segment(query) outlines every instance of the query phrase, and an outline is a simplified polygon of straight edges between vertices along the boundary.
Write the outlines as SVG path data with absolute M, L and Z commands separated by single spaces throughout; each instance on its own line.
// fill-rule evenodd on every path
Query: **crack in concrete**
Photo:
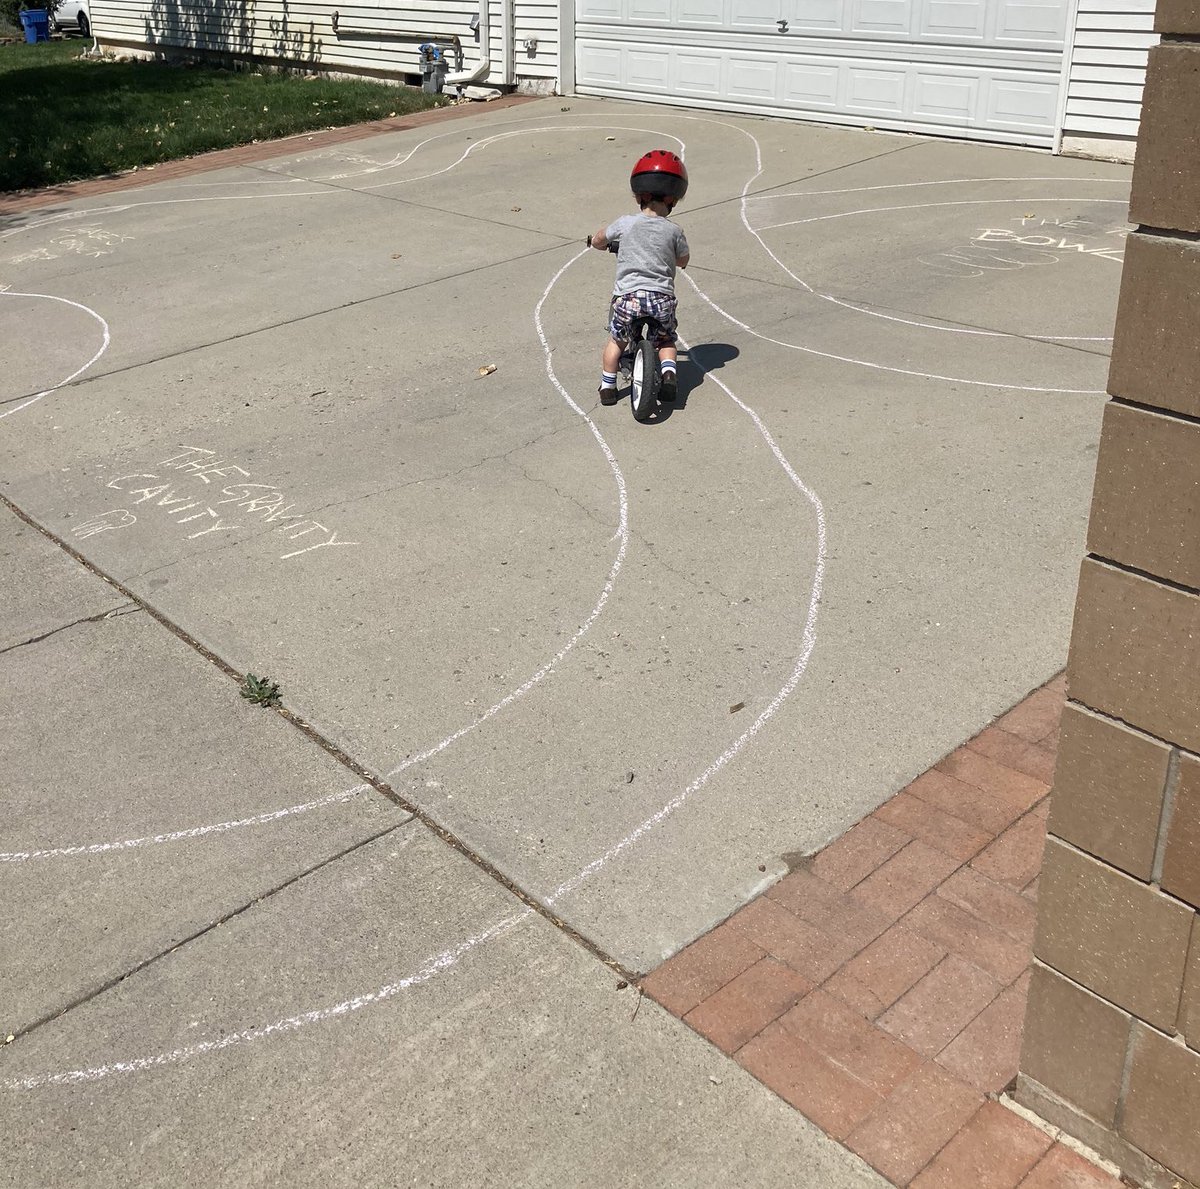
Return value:
M 542 487 L 552 492 L 561 499 L 574 505 L 587 517 L 595 522 L 607 531 L 613 527 L 613 520 L 605 518 L 594 509 L 589 508 L 573 496 L 563 492 L 549 480 L 536 477 L 530 474 L 526 468 L 512 463 L 511 459 L 506 458 L 503 460 L 520 473 L 524 479 L 534 485 Z
M 556 917 L 489 862 L 469 849 L 464 843 L 420 808 L 409 804 L 391 789 L 372 781 L 372 785 L 409 814 L 403 821 L 395 823 L 290 877 L 267 892 L 250 900 L 182 940 L 106 982 L 52 1015 L 20 1030 L 24 1034 L 51 1020 L 65 1015 L 70 1011 L 96 997 L 168 955 L 176 952 L 202 937 L 220 925 L 241 915 L 254 905 L 272 897 L 314 872 L 355 852 L 380 838 L 417 820 L 448 845 L 463 854 L 484 872 L 582 946 L 595 957 L 630 981 L 636 981 L 633 975 L 623 969 L 616 960 L 604 954 L 599 948 Z M 544 254 L 559 249 L 561 243 L 507 260 L 495 261 L 450 276 L 436 278 L 426 282 L 306 314 L 271 325 L 194 346 L 107 372 L 94 374 L 68 387 L 77 387 L 90 382 L 217 346 L 348 308 L 419 289 L 442 282 Z M 194 648 L 233 679 L 238 677 L 227 664 L 193 639 L 183 630 L 147 604 L 143 603 L 134 594 L 110 579 L 105 579 L 131 598 L 131 603 L 115 610 L 122 614 L 128 614 L 141 610 L 147 611 L 156 621 Z M 287 710 L 282 714 L 307 737 L 360 774 L 364 771 L 342 752 Z M 706 594 L 714 592 L 731 601 L 735 601 L 728 594 L 711 586 L 706 590 L 695 576 L 687 574 L 665 561 L 639 533 L 632 534 L 660 566 L 687 581 L 699 591 Z M 0 497 L 11 509 L 34 528 L 41 532 L 91 572 L 106 577 L 80 554 L 35 521 L 5 497 Z M 792 182 L 785 182 L 766 190 L 747 193 L 767 193 L 782 186 L 801 183 L 869 161 L 920 146 L 928 142 L 918 141 L 889 151 L 837 166 Z M 495 455 L 440 477 L 412 481 L 398 486 L 395 490 L 418 483 L 445 481 L 498 458 L 509 464 L 510 456 L 542 439 L 538 438 L 532 442 L 523 444 L 501 454 Z M 517 467 L 528 481 L 547 487 L 561 498 L 571 501 L 588 516 L 601 522 L 598 514 L 562 492 L 547 480 L 536 479 L 523 468 Z M 111 616 L 114 612 L 105 612 L 56 629 L 36 639 L 12 646 L 6 651 L 45 639 L 57 632 L 81 623 L 91 622 Z M 419 209 L 422 205 L 394 196 L 379 194 L 375 195 Z M 698 211 L 742 201 L 740 197 L 694 209 Z M 344 504 L 386 492 L 386 489 L 340 502 Z M 187 559 L 180 559 L 160 569 L 146 572 L 141 577 L 160 572 Z M 329 188 L 345 192 L 364 193 L 345 187 L 330 186 Z M 329 503 L 315 510 L 321 511 L 339 504 Z M 492 220 L 479 219 L 492 224 Z M 230 542 L 229 548 L 238 542 Z M 500 222 L 498 226 L 509 226 Z M 572 242 L 564 238 L 563 243 Z
M 275 896 L 301 880 L 411 823 L 414 819 L 411 812 L 407 817 L 354 843 L 259 893 L 194 931 L 189 935 L 82 992 L 65 1005 L 30 1022 L 13 1028 L 11 1036 L 15 1039 L 25 1036 L 97 998 L 138 974 Z
M 384 193 L 382 189 L 365 187 L 360 189 L 352 185 L 339 185 L 329 179 L 295 179 L 323 186 L 332 191 L 370 198 L 377 198 L 423 211 L 444 215 L 448 215 L 506 230 L 522 232 L 533 235 L 548 236 L 562 240 L 562 246 L 577 242 L 578 236 L 566 236 L 556 232 L 530 228 L 519 224 L 498 220 L 436 204 L 419 202 L 399 194 Z M 291 176 L 252 165 L 251 169 L 276 177 Z M 408 179 L 398 179 L 395 185 L 404 185 Z M 411 180 L 418 181 L 427 179 L 422 177 Z
M 740 205 L 743 200 L 771 193 L 786 186 L 799 185 L 851 168 L 930 144 L 928 140 L 916 140 L 877 154 L 873 154 L 834 166 L 827 169 L 782 182 L 760 189 L 749 189 L 743 194 L 702 206 L 688 207 L 686 213 L 715 209 L 736 203 Z
M 74 620 L 34 637 L 0 649 L 0 655 L 40 643 L 62 632 L 81 625 L 99 622 L 142 611 L 142 607 L 131 601 L 110 610 Z
M 655 546 L 640 532 L 630 526 L 628 531 L 631 543 L 636 542 L 661 567 L 689 584 L 699 595 L 709 596 L 718 595 L 729 604 L 740 603 L 741 599 L 696 575 L 683 570 L 664 559 Z M 520 468 L 522 476 L 531 483 L 544 487 L 562 499 L 575 505 L 587 516 L 605 529 L 611 527 L 611 523 L 595 510 L 588 508 L 572 496 L 562 491 L 550 481 L 530 475 L 526 469 Z M 757 604 L 758 611 L 767 611 L 774 619 L 783 621 L 783 614 Z
M 217 339 L 187 346 L 105 371 L 92 371 L 69 384 L 60 386 L 55 392 L 64 392 L 96 382 L 195 354 L 308 321 L 420 290 L 496 268 L 512 265 L 559 250 L 573 242 L 559 238 L 560 242 L 512 257 L 499 259 L 409 285 L 315 310 Z M 38 395 L 41 391 L 28 393 L 15 399 L 26 399 Z
M 655 546 L 640 534 L 630 532 L 631 536 L 635 536 L 645 551 L 659 566 L 688 583 L 700 594 L 710 596 L 714 594 L 720 595 L 726 602 L 740 604 L 741 600 L 737 597 L 726 592 L 710 582 L 707 583 L 697 575 L 688 573 L 664 559 Z
M 176 952 L 259 902 L 378 838 L 415 820 L 521 902 L 525 906 L 626 981 L 636 983 L 637 975 L 591 940 L 559 917 L 554 912 L 422 807 L 410 801 L 284 705 L 275 710 L 297 730 L 390 802 L 408 814 L 407 818 L 287 879 L 266 894 L 256 897 L 183 940 L 168 947 L 41 1020 L 13 1032 L 22 1036 L 86 1003 L 170 953 Z M 184 629 L 119 582 L 102 571 L 79 552 L 0 492 L 0 503 L 88 570 L 123 594 L 136 609 L 145 611 L 151 618 L 240 685 L 243 676 Z
M 496 261 L 413 285 L 326 308 L 222 338 L 194 345 L 107 371 L 95 371 L 68 385 L 63 386 L 63 390 L 80 387 L 91 382 L 132 371 L 299 323 L 306 320 L 421 289 L 427 286 L 471 275 L 489 268 L 515 263 L 577 242 L 556 232 L 542 232 L 466 214 L 459 216 L 483 223 L 534 234 L 553 236 L 561 242 L 510 258 Z M 810 174 L 760 190 L 747 191 L 746 197 L 769 193 L 786 185 L 795 185 L 920 146 L 928 142 L 921 141 L 841 164 L 815 174 Z M 394 195 L 386 195 L 378 191 L 360 190 L 315 179 L 304 179 L 309 184 L 318 185 L 332 191 L 380 198 L 421 210 L 444 210 Z M 688 209 L 689 213 L 715 209 L 742 201 L 743 195 Z M 37 393 L 27 393 L 11 400 L 25 400 Z M 259 172 L 280 175 L 256 166 L 249 166 Z M 136 203 L 123 209 L 136 209 Z

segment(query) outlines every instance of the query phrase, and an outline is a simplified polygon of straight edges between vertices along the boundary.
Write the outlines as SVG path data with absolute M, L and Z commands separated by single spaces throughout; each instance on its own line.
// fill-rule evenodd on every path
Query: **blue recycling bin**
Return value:
M 20 12 L 20 16 L 25 35 L 25 39 L 28 44 L 34 44 L 40 41 L 49 41 L 49 14 L 47 10 L 41 9 L 27 9 Z

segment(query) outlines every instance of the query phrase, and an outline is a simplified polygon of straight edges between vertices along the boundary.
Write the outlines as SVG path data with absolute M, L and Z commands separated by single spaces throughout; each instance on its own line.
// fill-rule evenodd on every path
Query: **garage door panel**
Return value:
M 636 21 L 652 22 L 660 24 L 669 23 L 671 16 L 671 0 L 629 0 L 629 19 Z
M 910 0 L 851 0 L 853 16 L 849 32 L 853 34 L 880 34 L 909 35 L 911 31 L 913 6 Z
M 792 108 L 816 110 L 833 110 L 838 107 L 840 72 L 836 65 L 805 61 L 792 61 L 784 65 L 783 101 Z
M 627 61 L 627 76 L 632 87 L 641 90 L 656 90 L 664 92 L 668 89 L 669 67 L 669 54 L 664 51 L 642 51 L 630 51 Z
M 602 87 L 610 90 L 624 87 L 623 68 L 623 54 L 620 48 L 589 43 L 579 42 L 577 46 L 577 73 L 581 86 L 589 83 L 594 87 Z
M 581 92 L 682 103 L 688 106 L 781 115 L 1040 145 L 1052 144 L 1057 112 L 1067 0 L 577 0 L 576 46 L 578 87 Z
M 943 123 L 950 127 L 966 128 L 972 123 L 978 110 L 981 81 L 977 75 L 951 75 L 920 74 L 915 81 L 913 111 L 914 115 L 933 124 Z
M 725 0 L 678 0 L 677 16 L 678 22 L 721 26 L 724 20 Z
M 844 0 L 811 0 L 803 5 L 802 11 L 789 21 L 789 27 L 792 33 L 801 33 L 805 30 L 832 31 L 840 33 L 847 30 L 848 17 Z
M 625 82 L 614 84 L 609 59 L 595 57 L 595 47 L 581 43 L 579 54 L 579 87 L 586 92 L 679 101 L 694 106 L 825 119 L 918 131 L 946 131 L 961 136 L 1021 143 L 1051 143 L 1057 104 L 1057 78 L 1039 81 L 1017 71 L 963 70 L 928 64 L 873 63 L 816 55 L 795 55 L 781 61 L 778 55 L 698 55 L 669 48 L 671 86 L 647 85 L 641 91 Z M 591 74 L 589 63 L 599 60 L 604 76 Z M 643 78 L 662 77 L 638 66 Z
M 622 0 L 576 0 L 577 6 L 577 21 L 619 21 L 623 18 L 622 5 Z
M 998 47 L 967 42 L 934 44 L 916 41 L 899 41 L 892 38 L 853 38 L 839 32 L 767 37 L 732 37 L 727 31 L 691 31 L 686 38 L 677 35 L 667 39 L 649 36 L 648 31 L 637 26 L 577 26 L 577 43 L 600 44 L 610 48 L 655 46 L 674 52 L 713 52 L 725 55 L 765 54 L 783 61 L 825 57 L 904 66 L 911 64 L 949 67 L 986 73 L 990 70 L 1027 71 L 1038 80 L 1061 72 L 1061 52 L 1012 46 Z M 1132 54 L 1145 62 L 1145 50 Z
M 680 51 L 676 55 L 675 89 L 689 96 L 719 98 L 722 93 L 722 78 L 723 56 L 716 54 L 697 54 Z
M 906 72 L 899 70 L 875 70 L 855 67 L 848 70 L 844 106 L 850 110 L 871 114 L 884 114 L 899 117 L 904 115 Z
M 1065 36 L 1066 13 L 1062 4 L 1056 0 L 999 0 L 997 38 L 1010 41 L 1061 46 Z
M 776 103 L 779 99 L 779 63 L 768 59 L 734 59 L 729 60 L 727 89 L 730 98 L 758 102 Z
M 963 39 L 980 40 L 985 36 L 987 9 L 982 0 L 929 0 L 922 8 L 918 33 L 924 39 Z
M 784 0 L 730 0 L 730 23 L 734 30 L 777 32 L 779 21 L 784 18 Z
M 1043 127 L 1048 135 L 1052 135 L 1056 113 L 1057 93 L 1052 103 L 1046 89 L 1025 81 L 1013 79 L 995 78 L 989 80 L 986 89 L 987 100 L 983 116 L 998 127 L 1018 128 Z

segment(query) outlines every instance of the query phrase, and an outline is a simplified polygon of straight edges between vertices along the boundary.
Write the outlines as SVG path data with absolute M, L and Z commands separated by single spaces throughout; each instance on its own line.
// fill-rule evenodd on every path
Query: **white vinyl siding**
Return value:
M 523 0 L 514 5 L 514 67 L 517 78 L 559 79 L 560 41 L 558 14 L 558 0 Z M 524 49 L 523 42 L 534 37 L 538 43 L 532 56 Z M 493 21 L 499 24 L 499 15 L 493 5 Z M 499 61 L 498 46 L 493 55 L 493 62 Z M 493 36 L 499 35 L 497 27 L 493 32 Z
M 420 74 L 418 41 L 371 37 L 372 32 L 413 35 L 459 36 L 463 48 L 465 69 L 474 69 L 482 52 L 470 29 L 470 20 L 480 9 L 480 0 L 411 0 L 401 5 L 348 0 L 91 0 L 93 28 L 103 43 L 169 49 L 201 49 L 289 61 L 333 71 L 341 68 L 393 76 Z M 558 77 L 557 0 L 516 0 L 514 4 L 512 79 Z M 500 0 L 489 0 L 491 72 L 484 81 L 497 86 L 505 81 L 503 7 Z M 521 42 L 536 37 L 537 49 L 530 57 Z M 333 32 L 332 15 L 337 12 L 340 33 Z M 455 70 L 452 53 L 446 54 Z
M 1136 139 L 1148 51 L 1159 39 L 1153 32 L 1154 0 L 1080 0 L 1067 72 L 1067 90 L 1063 129 L 1064 136 Z

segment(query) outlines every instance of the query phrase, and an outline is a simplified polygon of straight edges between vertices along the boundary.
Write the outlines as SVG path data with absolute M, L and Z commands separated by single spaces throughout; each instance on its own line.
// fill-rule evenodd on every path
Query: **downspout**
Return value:
M 558 94 L 572 97 L 575 93 L 576 74 L 575 63 L 575 30 L 576 0 L 559 0 L 558 17 Z
M 460 86 L 472 84 L 486 79 L 491 70 L 490 51 L 490 0 L 480 0 L 480 18 L 479 25 L 480 59 L 475 69 L 446 74 L 443 85 L 452 86 Z
M 502 57 L 504 66 L 503 73 L 504 85 L 509 86 L 514 85 L 516 76 L 515 67 L 515 23 L 514 0 L 501 0 L 502 26 Z

